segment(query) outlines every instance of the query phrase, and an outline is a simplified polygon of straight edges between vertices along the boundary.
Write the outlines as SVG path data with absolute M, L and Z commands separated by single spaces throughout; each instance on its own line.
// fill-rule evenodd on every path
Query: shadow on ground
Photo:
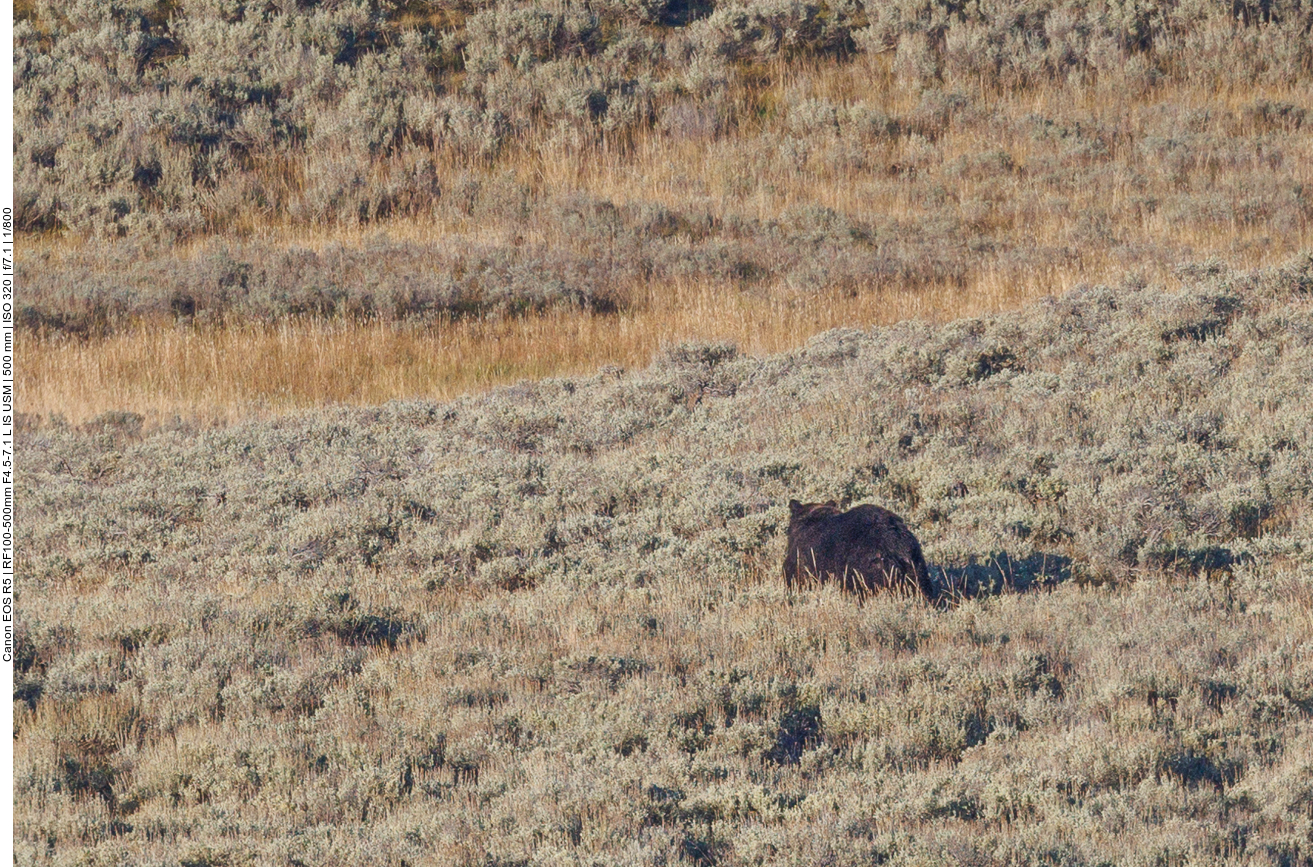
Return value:
M 1110 569 L 1100 569 L 1087 563 L 1076 564 L 1067 556 L 1045 552 L 1036 552 L 1022 558 L 1003 551 L 974 557 L 965 565 L 950 566 L 930 564 L 931 575 L 937 586 L 939 599 L 948 602 L 1005 593 L 1023 593 L 1041 589 L 1050 589 L 1069 580 L 1099 584 L 1115 578 L 1116 572 Z M 1123 564 L 1123 574 L 1127 576 L 1140 572 L 1173 573 L 1183 575 L 1201 575 L 1212 578 L 1232 573 L 1236 567 L 1253 562 L 1253 557 L 1247 553 L 1237 553 L 1222 546 L 1165 546 L 1139 551 L 1136 564 Z
M 1072 559 L 1066 556 L 1043 552 L 1035 552 L 1021 559 L 1007 552 L 993 552 L 965 565 L 953 566 L 931 565 L 930 570 L 933 578 L 938 586 L 940 598 L 945 600 L 966 599 L 1012 592 L 1022 593 L 1040 589 L 1049 589 L 1070 579 L 1072 572 Z

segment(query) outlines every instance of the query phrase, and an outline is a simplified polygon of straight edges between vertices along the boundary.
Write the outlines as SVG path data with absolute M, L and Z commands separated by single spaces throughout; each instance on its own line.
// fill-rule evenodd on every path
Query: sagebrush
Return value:
M 892 287 L 952 286 L 969 295 L 994 281 L 1025 287 L 1028 296 L 1135 272 L 1162 278 L 1174 264 L 1217 256 L 1237 267 L 1275 264 L 1310 245 L 1312 15 L 1304 2 L 1044 3 L 835 2 L 671 3 L 317 3 L 46 0 L 17 6 L 15 59 L 16 201 L 19 228 L 59 238 L 20 248 L 21 324 L 44 333 L 98 334 L 146 316 L 200 323 L 320 315 L 417 320 L 573 306 L 597 312 L 635 306 L 688 280 L 791 299 Z
M 443 404 L 410 400 L 367 409 L 341 407 L 219 428 L 147 427 L 127 411 L 78 427 L 27 417 L 21 436 L 15 836 L 23 863 L 616 864 L 1014 863 L 1019 864 L 1306 864 L 1313 855 L 1313 582 L 1313 453 L 1307 405 L 1313 378 L 1313 274 L 1307 257 L 1264 272 L 1190 268 L 1179 294 L 1151 286 L 1086 287 L 1023 313 L 949 323 L 828 332 L 795 352 L 753 359 L 724 344 L 677 344 L 645 370 L 533 382 Z M 833 589 L 787 593 L 780 571 L 788 498 L 886 504 L 916 529 L 945 603 L 880 595 L 860 605 Z

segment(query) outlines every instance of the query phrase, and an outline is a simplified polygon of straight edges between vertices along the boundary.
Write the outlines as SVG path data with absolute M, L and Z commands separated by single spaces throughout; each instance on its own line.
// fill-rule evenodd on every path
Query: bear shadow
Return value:
M 1023 593 L 1041 590 L 1049 590 L 1071 579 L 1073 560 L 1067 556 L 1044 552 L 1034 552 L 1022 558 L 1003 551 L 972 558 L 967 564 L 948 566 L 930 563 L 930 571 L 941 601 L 961 600 L 1012 593 Z

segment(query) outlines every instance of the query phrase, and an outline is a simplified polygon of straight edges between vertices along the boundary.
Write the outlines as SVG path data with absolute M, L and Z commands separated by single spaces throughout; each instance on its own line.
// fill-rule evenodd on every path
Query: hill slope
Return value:
M 112 414 L 78 430 L 30 423 L 22 438 L 16 838 L 28 862 L 255 863 L 918 863 L 921 859 L 1052 864 L 1231 862 L 1302 864 L 1312 855 L 1313 439 L 1313 270 L 1307 257 L 1280 269 L 1244 274 L 1200 267 L 1177 295 L 1141 285 L 1082 289 L 1020 313 L 979 320 L 826 333 L 795 353 L 749 359 L 722 345 L 677 345 L 645 371 L 530 383 L 443 405 L 415 402 L 321 412 L 224 428 L 142 430 L 133 415 Z M 907 516 L 952 603 L 941 610 L 886 596 L 861 606 L 830 591 L 786 595 L 777 574 L 788 497 L 879 502 Z
M 797 300 L 838 292 L 949 290 L 963 300 L 950 316 L 1001 305 L 1137 270 L 1161 277 L 1165 264 L 1216 256 L 1238 267 L 1275 264 L 1311 244 L 1313 14 L 1302 0 L 1131 3 L 1094 0 L 831 2 L 490 2 L 483 0 L 268 2 L 193 0 L 16 3 L 14 166 L 18 228 L 63 238 L 19 245 L 20 323 L 39 332 L 101 333 L 142 317 L 204 322 L 328 315 L 414 320 L 559 307 L 634 308 L 699 287 Z

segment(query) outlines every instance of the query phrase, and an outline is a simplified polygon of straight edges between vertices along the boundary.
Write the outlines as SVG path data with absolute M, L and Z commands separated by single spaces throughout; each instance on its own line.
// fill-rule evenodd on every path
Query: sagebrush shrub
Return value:
M 980 82 L 1004 87 L 1067 86 L 1148 92 L 1183 75 L 1236 83 L 1303 81 L 1313 69 L 1307 11 L 1295 4 L 1249 11 L 1117 4 L 957 7 L 928 3 L 803 2 L 675 4 L 643 1 L 585 7 L 516 4 L 404 4 L 323 4 L 300 9 L 266 5 L 144 2 L 93 9 L 85 3 L 53 2 L 30 8 L 15 27 L 16 192 L 21 226 L 115 236 L 188 235 L 242 224 L 242 209 L 211 194 L 231 188 L 247 208 L 300 221 L 361 219 L 362 207 L 353 197 L 328 197 L 314 184 L 279 183 L 279 173 L 321 163 L 348 145 L 360 149 L 358 171 L 374 184 L 390 158 L 410 144 L 449 149 L 456 159 L 474 164 L 514 158 L 507 145 L 563 120 L 576 125 L 585 147 L 654 129 L 676 139 L 746 127 L 778 114 L 752 83 L 764 63 L 844 63 L 857 56 L 893 52 L 893 69 L 912 87 L 969 91 Z M 1307 107 L 1260 97 L 1250 116 L 1264 128 L 1295 131 Z M 391 216 L 394 210 L 365 206 L 369 221 Z M 799 124 L 801 108 L 778 113 Z
M 1310 483 L 1307 391 L 1310 279 L 1307 260 L 1247 275 L 1210 263 L 1180 270 L 1188 288 L 1173 294 L 1146 284 L 1084 288 L 1020 313 L 952 323 L 829 332 L 790 354 L 754 359 L 723 343 L 671 345 L 647 370 L 523 384 L 442 405 L 418 400 L 212 428 L 145 429 L 139 415 L 113 412 L 81 427 L 34 423 L 21 434 L 19 577 L 25 593 L 16 640 L 16 844 L 35 864 L 91 856 L 164 862 L 168 853 L 223 841 L 223 858 L 301 856 L 364 863 L 439 853 L 454 864 L 586 853 L 625 864 L 677 857 L 806 864 L 832 850 L 905 864 L 1006 847 L 1016 863 L 1049 863 L 1059 840 L 1078 862 L 1117 858 L 1128 844 L 1152 857 L 1241 859 L 1290 851 L 1289 816 L 1306 801 L 1301 726 L 1308 710 Z M 779 574 L 789 496 L 896 507 L 921 539 L 944 606 L 881 595 L 858 605 L 833 587 L 788 593 Z M 1100 824 L 1112 808 L 1122 817 L 1112 836 Z

